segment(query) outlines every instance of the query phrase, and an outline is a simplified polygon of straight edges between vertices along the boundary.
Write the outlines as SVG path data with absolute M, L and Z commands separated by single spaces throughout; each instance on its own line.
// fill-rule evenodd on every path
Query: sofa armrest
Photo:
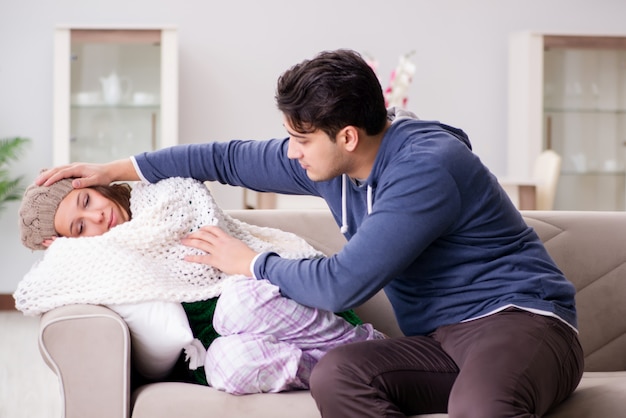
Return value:
M 52 310 L 43 315 L 40 320 L 39 347 L 45 362 L 58 377 L 62 399 L 63 418 L 129 417 L 130 397 L 130 336 L 126 323 L 114 312 L 102 306 L 86 305 L 71 305 Z

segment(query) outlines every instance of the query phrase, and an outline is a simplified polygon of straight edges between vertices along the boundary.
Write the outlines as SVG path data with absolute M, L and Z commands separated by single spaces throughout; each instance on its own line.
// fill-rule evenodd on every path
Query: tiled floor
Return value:
M 37 341 L 39 317 L 25 317 L 22 313 L 10 311 L 0 311 L 0 418 L 61 418 L 61 407 L 58 383 L 56 377 L 44 363 L 39 352 Z

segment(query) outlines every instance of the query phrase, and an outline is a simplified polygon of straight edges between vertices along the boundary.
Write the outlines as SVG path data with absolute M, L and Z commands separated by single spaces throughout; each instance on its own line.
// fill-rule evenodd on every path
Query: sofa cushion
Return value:
M 549 413 L 546 418 L 610 417 L 621 417 L 625 416 L 624 406 L 626 401 L 626 372 L 588 372 L 584 373 L 582 381 L 576 390 L 567 401 L 563 403 Z
M 308 391 L 300 391 L 277 393 L 267 393 L 238 396 L 219 391 L 211 387 L 191 384 L 170 382 L 145 385 L 136 390 L 133 395 L 134 403 L 132 417 L 159 418 L 181 417 L 192 418 L 217 417 L 223 418 L 232 417 L 279 418 L 319 418 L 320 416 L 314 401 Z

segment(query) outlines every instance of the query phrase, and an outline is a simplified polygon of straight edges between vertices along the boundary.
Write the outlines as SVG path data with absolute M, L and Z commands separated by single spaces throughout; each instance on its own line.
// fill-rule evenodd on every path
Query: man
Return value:
M 391 301 L 400 327 L 407 337 L 351 344 L 330 351 L 314 369 L 310 388 L 323 417 L 396 417 L 421 413 L 448 412 L 451 417 L 539 417 L 566 398 L 576 387 L 583 371 L 583 353 L 577 338 L 574 287 L 563 276 L 532 229 L 527 226 L 494 177 L 473 152 L 465 132 L 437 122 L 419 121 L 410 113 L 385 108 L 381 86 L 372 70 L 356 52 L 345 50 L 322 53 L 289 69 L 279 78 L 276 97 L 289 138 L 264 141 L 237 141 L 179 146 L 102 165 L 77 164 L 53 169 L 41 176 L 36 182 L 49 184 L 63 177 L 77 177 L 75 188 L 139 178 L 152 182 L 171 176 L 195 177 L 268 192 L 316 195 L 325 199 L 348 241 L 343 250 L 330 258 L 288 261 L 272 253 L 258 254 L 217 228 L 208 226 L 182 241 L 207 253 L 188 260 L 207 263 L 227 272 L 244 274 L 275 283 L 284 295 L 309 306 L 335 311 L 357 307 L 383 288 Z

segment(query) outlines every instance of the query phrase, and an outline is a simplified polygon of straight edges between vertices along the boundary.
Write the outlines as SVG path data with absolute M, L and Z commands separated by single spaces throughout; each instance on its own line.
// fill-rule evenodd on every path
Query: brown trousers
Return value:
M 333 349 L 314 368 L 311 378 L 311 392 L 324 418 L 402 417 L 419 414 L 447 412 L 451 418 L 482 418 L 539 417 L 568 397 L 578 384 L 583 372 L 583 353 L 576 333 L 560 320 L 512 308 L 490 316 L 468 322 L 441 327 L 429 336 L 406 337 L 353 343 Z

